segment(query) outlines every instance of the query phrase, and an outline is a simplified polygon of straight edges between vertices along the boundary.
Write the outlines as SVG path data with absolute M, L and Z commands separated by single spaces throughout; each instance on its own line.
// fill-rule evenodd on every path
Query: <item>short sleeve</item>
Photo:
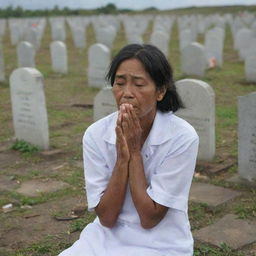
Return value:
M 195 167 L 199 141 L 197 136 L 185 141 L 181 143 L 180 147 L 174 152 L 168 153 L 162 162 L 157 168 L 151 178 L 149 186 L 147 190 L 148 195 L 156 202 L 167 207 L 187 212 L 189 192 L 191 185 Z
M 88 209 L 89 211 L 93 211 L 98 204 L 107 186 L 109 178 L 109 169 L 103 156 L 95 140 L 95 139 L 89 131 L 86 131 L 83 137 L 83 154 L 84 164 L 85 186 L 87 199 Z

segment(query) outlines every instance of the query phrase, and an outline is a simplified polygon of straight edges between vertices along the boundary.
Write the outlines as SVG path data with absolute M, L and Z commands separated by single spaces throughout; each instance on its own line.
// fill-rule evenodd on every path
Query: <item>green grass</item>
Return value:
M 38 147 L 27 142 L 23 140 L 16 140 L 14 144 L 12 145 L 11 149 L 21 151 L 19 152 L 26 153 L 33 153 L 39 151 Z
M 70 231 L 71 233 L 79 231 L 82 231 L 86 225 L 87 226 L 90 223 L 95 219 L 95 214 L 93 213 L 87 212 L 86 215 L 81 218 L 77 219 L 73 221 L 72 222 L 70 225 Z

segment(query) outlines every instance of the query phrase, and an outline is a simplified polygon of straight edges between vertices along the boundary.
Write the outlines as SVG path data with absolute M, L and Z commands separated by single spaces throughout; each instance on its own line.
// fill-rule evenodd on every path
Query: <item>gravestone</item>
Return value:
M 256 91 L 247 95 L 238 97 L 238 116 L 239 120 L 238 129 L 238 171 L 240 176 L 246 180 L 251 181 L 256 180 Z
M 17 57 L 18 67 L 35 67 L 35 50 L 32 44 L 28 42 L 24 41 L 23 41 L 19 43 L 17 47 Z
M 205 46 L 207 59 L 208 61 L 212 59 L 213 58 L 215 58 L 217 66 L 222 67 L 223 57 L 223 37 L 218 31 L 218 30 L 213 29 L 208 31 L 207 32 L 205 36 Z
M 176 112 L 177 116 L 183 118 L 193 126 L 197 132 L 199 136 L 199 145 L 198 160 L 210 160 L 214 158 L 215 152 L 215 95 L 212 87 L 208 84 L 200 80 L 192 79 L 184 79 L 176 82 L 177 90 L 180 96 L 185 108 L 181 109 Z
M 105 76 L 110 63 L 110 51 L 108 47 L 102 44 L 97 43 L 90 46 L 88 53 L 88 86 L 91 87 L 102 88 L 106 85 Z
M 23 32 L 23 30 L 21 24 L 16 21 L 11 22 L 9 19 L 10 34 L 11 44 L 13 45 L 17 45 L 18 43 L 21 39 Z
M 186 46 L 187 46 L 191 43 L 192 43 L 193 38 L 192 31 L 189 29 L 184 29 L 186 30 L 181 30 L 179 34 L 179 46 L 181 52 Z
M 10 86 L 12 107 L 13 121 L 14 126 L 15 136 L 18 140 L 23 140 L 37 146 L 41 149 L 49 149 L 49 142 L 48 123 L 46 106 L 44 92 L 43 76 L 39 71 L 33 68 L 20 68 L 13 71 L 10 77 Z
M 72 30 L 73 41 L 76 48 L 80 48 L 81 49 L 86 47 L 86 29 L 83 27 L 77 27 L 73 26 L 71 32 Z
M 105 87 L 95 96 L 94 101 L 94 109 L 93 120 L 96 121 L 118 110 L 117 109 L 117 108 L 115 99 L 112 93 L 112 87 Z
M 33 46 L 35 50 L 37 50 L 41 47 L 40 46 L 39 31 L 37 27 L 30 27 L 26 30 L 25 35 L 25 41 L 30 42 Z
M 204 76 L 205 71 L 207 67 L 207 60 L 204 46 L 196 42 L 193 42 L 187 46 L 182 49 L 181 54 L 181 69 L 184 74 L 191 75 L 196 75 L 201 77 Z
M 2 46 L 1 37 L 0 40 L 0 82 L 6 81 L 5 80 L 5 72 L 4 57 L 3 50 Z
M 250 82 L 256 82 L 256 50 L 254 49 L 251 50 L 245 60 L 245 72 L 246 80 Z
M 116 34 L 117 33 L 115 27 L 111 25 L 106 26 L 106 25 L 102 27 L 98 27 L 95 32 L 96 32 L 96 42 L 107 46 L 110 50 L 112 48 L 114 40 L 115 40 Z
M 5 35 L 6 27 L 6 20 L 8 19 L 2 19 L 1 17 L 0 22 L 0 37 L 3 37 Z
M 154 45 L 162 51 L 168 59 L 169 51 L 169 39 L 167 34 L 161 31 L 156 31 L 151 34 L 150 43 Z
M 235 36 L 235 49 L 239 51 L 239 56 L 241 60 L 244 60 L 244 56 L 245 58 L 246 51 L 250 45 L 250 41 L 251 42 L 253 38 L 253 34 L 252 31 L 246 28 L 242 28 L 244 29 L 239 30 Z
M 65 74 L 68 72 L 68 66 L 67 55 L 67 51 L 65 43 L 61 41 L 55 41 L 51 43 L 50 47 L 52 66 L 52 70 L 55 72 Z
M 65 18 L 63 17 L 52 17 L 48 20 L 50 21 L 51 29 L 51 35 L 52 41 L 62 41 L 64 42 L 66 38 L 65 23 Z

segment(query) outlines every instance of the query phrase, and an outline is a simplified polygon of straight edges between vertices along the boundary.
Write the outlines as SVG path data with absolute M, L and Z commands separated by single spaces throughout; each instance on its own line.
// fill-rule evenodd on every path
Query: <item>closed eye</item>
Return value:
M 119 86 L 122 86 L 126 83 L 119 82 L 114 83 Z

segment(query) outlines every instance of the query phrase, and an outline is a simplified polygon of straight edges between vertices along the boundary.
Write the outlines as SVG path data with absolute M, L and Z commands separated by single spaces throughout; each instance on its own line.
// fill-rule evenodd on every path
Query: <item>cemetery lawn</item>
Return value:
M 0 256 L 48 256 L 56 255 L 77 240 L 80 232 L 96 216 L 86 210 L 82 155 L 82 137 L 85 130 L 93 121 L 93 99 L 99 90 L 87 87 L 87 55 L 88 47 L 95 42 L 95 35 L 91 23 L 87 30 L 87 46 L 84 50 L 74 48 L 70 29 L 66 24 L 68 59 L 69 71 L 67 75 L 54 74 L 51 70 L 50 47 L 50 27 L 48 23 L 40 47 L 36 55 L 36 67 L 44 76 L 45 93 L 48 115 L 50 142 L 50 150 L 46 152 L 31 150 L 22 151 L 11 149 L 15 143 L 12 116 L 9 81 L 0 83 L 0 194 L 0 207 L 11 204 L 10 211 L 0 211 Z M 233 42 L 230 27 L 226 26 L 223 67 L 209 70 L 201 80 L 207 82 L 215 90 L 216 114 L 216 156 L 212 161 L 206 162 L 198 161 L 194 182 L 208 183 L 241 192 L 240 196 L 218 207 L 210 207 L 206 204 L 189 202 L 189 215 L 193 232 L 211 224 L 230 213 L 238 215 L 242 220 L 256 221 L 256 188 L 229 182 L 228 179 L 237 173 L 237 158 L 238 154 L 237 135 L 238 118 L 237 113 L 237 97 L 245 95 L 256 90 L 256 84 L 245 82 L 244 64 L 239 60 L 237 52 L 233 48 Z M 234 250 L 224 243 L 220 248 L 207 243 L 196 241 L 195 246 L 195 256 L 256 256 L 256 246 L 255 242 Z M 177 22 L 172 29 L 169 59 L 173 67 L 175 80 L 186 78 L 199 78 L 190 76 L 184 76 L 181 72 Z M 10 44 L 9 29 L 3 39 L 6 78 L 8 78 L 17 65 L 16 54 L 16 48 Z M 112 56 L 126 43 L 123 26 L 115 39 Z M 152 30 L 152 21 L 144 37 L 146 43 Z M 198 40 L 202 44 L 205 39 L 201 35 Z M 33 188 L 31 184 L 37 184 L 37 189 Z

